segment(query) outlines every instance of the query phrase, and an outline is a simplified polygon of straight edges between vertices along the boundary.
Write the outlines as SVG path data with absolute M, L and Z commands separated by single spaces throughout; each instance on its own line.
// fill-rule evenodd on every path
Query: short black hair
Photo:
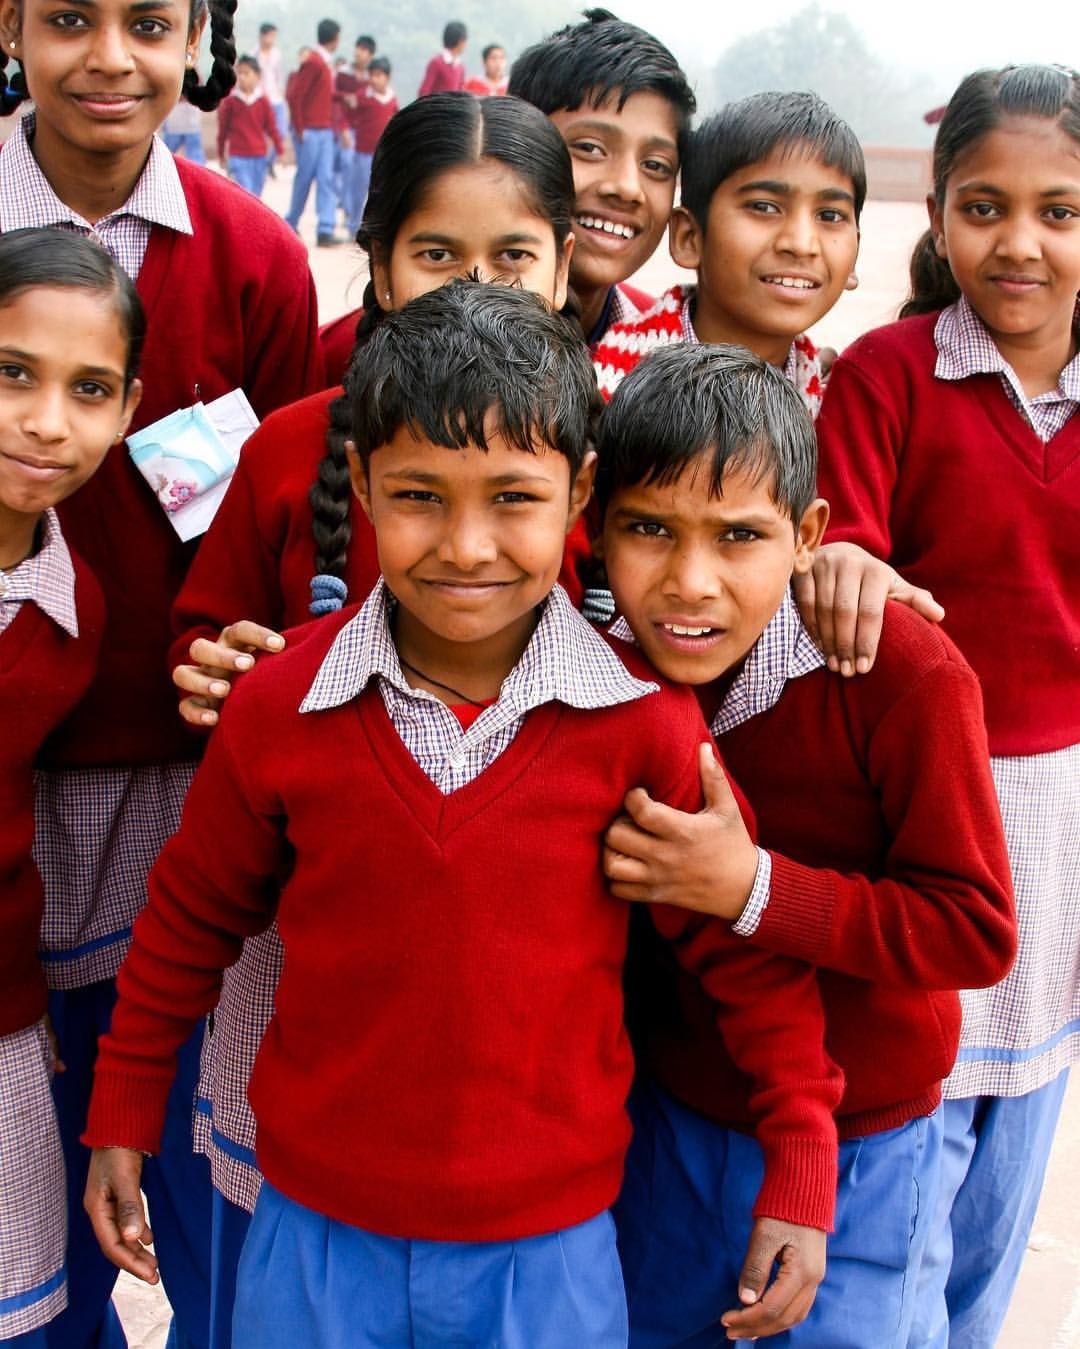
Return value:
M 391 64 L 388 58 L 384 56 L 377 56 L 372 58 L 368 68 L 369 73 L 383 72 L 389 76 L 391 73 Z
M 320 45 L 325 46 L 339 37 L 341 29 L 340 25 L 336 20 L 325 18 L 319 21 L 317 28 L 317 40 Z
M 772 498 L 797 526 L 816 494 L 817 446 L 812 420 L 793 384 L 776 368 L 740 346 L 681 343 L 659 348 L 639 363 L 620 384 L 600 420 L 598 439 L 599 467 L 595 492 L 605 512 L 616 490 L 641 484 L 663 486 L 677 481 L 688 467 L 701 463 L 707 468 L 709 494 L 722 497 L 724 475 L 730 468 L 744 468 L 759 481 L 770 480 Z
M 696 109 L 696 99 L 687 77 L 668 48 L 645 30 L 623 21 L 604 8 L 586 9 L 584 21 L 564 28 L 523 52 L 511 66 L 508 93 L 534 104 L 548 115 L 561 110 L 574 111 L 587 103 L 596 108 L 615 95 L 619 112 L 631 96 L 645 91 L 656 94 L 671 104 L 676 120 L 680 158 L 684 155 L 692 115 Z
M 261 74 L 261 68 L 257 58 L 252 55 L 244 53 L 237 58 L 236 64 L 238 68 L 241 65 L 245 65 L 253 69 L 256 74 Z
M 365 34 L 361 34 L 355 40 L 354 47 L 363 47 L 374 55 L 377 49 L 376 40 L 371 35 Z
M 459 21 L 451 21 L 446 24 L 443 33 L 443 44 L 444 48 L 451 50 L 467 39 L 467 29 L 465 24 Z
M 710 201 L 719 185 L 734 173 L 771 155 L 776 149 L 805 145 L 813 149 L 822 161 L 852 181 L 856 217 L 858 221 L 866 196 L 866 168 L 862 149 L 853 129 L 814 93 L 761 92 L 730 103 L 692 132 L 682 166 L 681 203 L 692 213 L 701 229 L 706 230 Z
M 258 31 L 260 36 L 266 35 L 270 33 L 276 33 L 278 29 L 277 25 L 271 22 L 264 22 L 259 25 Z
M 356 347 L 344 383 L 350 406 L 352 439 L 364 464 L 404 426 L 437 445 L 456 450 L 471 445 L 487 450 L 485 426 L 493 412 L 501 435 L 514 447 L 534 454 L 540 442 L 565 455 L 575 476 L 591 446 L 590 432 L 597 394 L 590 358 L 579 329 L 532 293 L 504 285 L 457 279 L 385 315 L 366 344 Z
M 497 42 L 489 44 L 483 48 L 481 55 L 484 62 L 488 59 L 489 55 L 496 50 L 506 52 L 503 44 Z

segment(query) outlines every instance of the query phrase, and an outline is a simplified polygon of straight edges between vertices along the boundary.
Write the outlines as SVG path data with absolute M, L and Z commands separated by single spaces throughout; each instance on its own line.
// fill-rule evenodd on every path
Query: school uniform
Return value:
M 508 76 L 500 80 L 491 82 L 485 75 L 469 77 L 464 84 L 465 90 L 480 97 L 501 96 L 506 95 L 508 87 Z
M 268 166 L 267 150 L 268 142 L 279 156 L 284 153 L 284 144 L 270 103 L 264 95 L 257 93 L 249 98 L 237 88 L 218 107 L 218 158 L 223 167 L 227 166 L 230 177 L 255 196 L 261 198 Z
M 6 710 L 0 750 L 0 873 L 3 877 L 3 904 L 0 908 L 0 1213 L 0 1342 L 36 1346 L 45 1342 L 39 1331 L 67 1306 L 65 1181 L 62 1150 L 50 1088 L 52 1062 L 44 1022 L 48 990 L 37 954 L 43 890 L 31 856 L 33 829 L 33 765 L 41 744 L 77 703 L 92 679 L 104 624 L 104 603 L 98 586 L 86 566 L 69 552 L 53 510 L 43 515 L 38 550 L 10 571 L 0 570 L 0 705 Z
M 920 1301 L 919 1343 L 974 1349 L 993 1342 L 1007 1309 L 1044 1173 L 1067 1068 L 1080 1051 L 1080 820 L 1080 702 L 1076 658 L 1080 639 L 1080 446 L 1080 357 L 1065 368 L 1058 389 L 1030 400 L 965 299 L 939 313 L 908 319 L 863 336 L 836 362 L 820 424 L 820 488 L 833 507 L 829 538 L 850 540 L 891 561 L 913 584 L 931 587 L 946 610 L 946 627 L 979 676 L 985 702 L 992 766 L 1011 857 L 1020 929 L 1019 957 L 1011 974 L 990 990 L 963 992 L 964 1024 L 957 1064 L 945 1085 L 946 1171 L 937 1229 L 928 1252 Z
M 114 994 L 113 978 L 126 950 L 134 917 L 145 902 L 145 878 L 164 840 L 175 830 L 200 744 L 180 724 L 166 662 L 170 605 L 196 547 L 182 544 L 122 444 L 110 449 L 100 470 L 58 510 L 67 538 L 92 567 L 106 595 L 107 624 L 97 676 L 75 713 L 53 734 L 43 751 L 37 785 L 35 857 L 46 889 L 41 954 L 51 990 L 50 1011 L 68 1069 L 53 1084 L 65 1147 L 69 1192 L 69 1311 L 49 1329 L 63 1349 L 96 1342 L 117 1272 L 100 1252 L 81 1206 L 88 1155 L 77 1141 L 85 1120 L 97 1033 L 107 1025 Z M 141 369 L 145 392 L 131 429 L 139 429 L 200 397 L 207 402 L 241 385 L 259 415 L 319 384 L 321 365 L 315 330 L 315 297 L 305 252 L 271 213 L 222 177 L 174 159 L 157 139 L 129 201 L 91 227 L 56 197 L 31 153 L 35 115 L 23 117 L 0 154 L 0 230 L 49 225 L 95 235 L 135 281 L 149 319 Z M 194 1037 L 183 1058 L 169 1137 L 176 1143 L 146 1175 L 166 1284 L 182 1330 L 190 1303 L 193 1328 L 204 1323 L 210 1186 L 204 1163 L 190 1151 L 190 1113 L 200 1046 Z
M 333 184 L 334 137 L 332 122 L 333 86 L 332 53 L 317 45 L 310 55 L 290 77 L 286 92 L 297 157 L 290 207 L 284 219 L 297 232 L 313 182 L 316 190 L 317 232 L 319 236 L 333 236 L 337 202 Z
M 775 1342 L 837 1349 L 904 1349 L 914 1309 L 914 1285 L 941 1157 L 940 1085 L 955 1060 L 960 1021 L 959 986 L 992 983 L 1009 967 L 1016 945 L 1006 851 L 996 807 L 976 677 L 946 637 L 903 607 L 889 605 L 876 664 L 868 675 L 848 682 L 828 671 L 788 595 L 721 700 L 710 727 L 757 816 L 769 862 L 767 883 L 745 908 L 732 930 L 750 943 L 816 965 L 828 1050 L 844 1073 L 845 1089 L 835 1114 L 841 1143 L 835 1234 L 828 1243 L 826 1275 L 808 1319 Z M 723 1071 L 725 1049 L 691 988 L 678 976 L 672 983 L 673 1016 L 662 998 L 652 1004 L 641 1053 L 651 1084 L 638 1098 L 626 1183 L 617 1211 L 634 1346 L 715 1345 L 719 1312 L 737 1306 L 738 1275 L 749 1237 L 745 1198 L 760 1173 L 760 1153 L 748 1133 L 742 1092 L 731 1089 Z M 665 965 L 655 961 L 654 989 L 665 978 Z
M 609 401 L 621 381 L 645 356 L 658 347 L 681 342 L 699 342 L 692 322 L 697 287 L 678 285 L 673 287 L 646 311 L 611 322 L 593 349 L 593 362 L 602 396 Z M 782 372 L 795 385 L 812 416 L 816 418 L 821 406 L 824 389 L 817 349 L 807 335 L 801 334 L 793 341 Z
M 398 100 L 392 89 L 388 88 L 383 94 L 379 94 L 367 83 L 357 90 L 355 106 L 350 109 L 350 123 L 353 139 L 353 155 L 350 169 L 349 192 L 346 208 L 350 232 L 355 235 L 361 225 L 370 185 L 371 166 L 375 149 L 387 125 L 398 109 Z
M 609 288 L 599 318 L 591 331 L 585 335 L 587 342 L 593 352 L 609 330 L 619 324 L 630 322 L 653 307 L 656 300 L 639 289 L 624 282 Z
M 275 45 L 269 48 L 260 47 L 257 54 L 260 70 L 260 90 L 270 103 L 282 142 L 288 129 L 288 110 L 285 95 L 285 78 L 283 58 L 279 47 Z M 273 162 L 273 150 L 267 153 L 267 167 L 270 168 Z
M 445 49 L 429 60 L 417 97 L 422 97 L 432 94 L 463 91 L 465 76 L 464 64 L 461 59 L 451 54 L 449 50 Z
M 381 1315 L 353 1283 L 341 1287 L 334 1250 L 361 1233 L 399 1239 L 417 1259 L 430 1254 L 471 1283 L 478 1245 L 505 1247 L 478 1288 L 447 1299 L 445 1279 L 434 1279 L 434 1301 L 401 1286 L 396 1314 L 423 1322 L 449 1303 L 490 1318 L 475 1342 L 494 1342 L 491 1317 L 527 1240 L 603 1220 L 619 1185 L 628 1129 L 623 1107 L 633 1067 L 622 1019 L 621 974 L 629 909 L 608 895 L 598 863 L 598 841 L 632 781 L 684 809 L 700 805 L 696 752 L 703 727 L 691 695 L 658 684 L 631 651 L 621 661 L 555 588 L 526 651 L 493 704 L 467 726 L 433 696 L 407 686 L 389 632 L 389 596 L 381 582 L 359 611 L 326 617 L 236 686 L 186 807 L 184 827 L 163 853 L 122 979 L 123 996 L 100 1056 L 87 1142 L 156 1147 L 174 1047 L 218 993 L 221 968 L 276 914 L 287 957 L 249 1092 L 259 1127 L 256 1155 L 266 1178 L 242 1263 L 233 1344 L 297 1343 L 297 1298 L 313 1306 L 304 1342 L 333 1344 L 342 1306 L 354 1307 L 353 1344 L 372 1344 Z M 824 1052 L 807 970 L 741 944 L 721 925 L 658 909 L 653 918 L 722 1003 L 747 1068 L 769 1101 L 770 1166 L 759 1203 L 780 1187 L 810 1209 L 829 1202 L 835 1181 L 832 1112 L 840 1080 Z M 621 1281 L 596 1280 L 596 1257 L 566 1266 L 542 1313 L 529 1295 L 508 1344 L 624 1343 Z M 765 1030 L 762 990 L 781 976 L 791 1000 L 783 1025 Z M 279 1237 L 312 1273 L 306 1294 L 297 1287 L 295 1258 L 266 1252 Z M 600 1330 L 582 1330 L 580 1307 L 599 1309 Z M 335 1272 L 325 1276 L 308 1264 L 316 1246 Z M 423 1342 L 451 1343 L 460 1326 Z M 277 886 L 286 852 L 289 877 Z

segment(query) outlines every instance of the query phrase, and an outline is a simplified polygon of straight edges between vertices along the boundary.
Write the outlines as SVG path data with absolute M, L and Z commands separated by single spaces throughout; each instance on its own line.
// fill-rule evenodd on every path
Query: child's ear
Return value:
M 20 6 L 13 0 L 4 0 L 0 5 L 0 34 L 5 50 L 4 54 L 10 58 L 21 61 L 21 15 Z
M 944 238 L 943 219 L 943 213 L 935 196 L 931 193 L 927 195 L 926 203 L 929 220 L 929 225 L 935 250 L 938 257 L 947 260 Z
M 556 261 L 555 286 L 552 303 L 555 310 L 560 311 L 566 303 L 568 284 L 569 270 L 575 243 L 575 236 L 570 231 L 564 241 Z
M 796 542 L 793 570 L 795 574 L 804 574 L 810 571 L 813 565 L 816 552 L 821 543 L 829 518 L 829 504 L 824 498 L 816 498 L 808 507 L 801 519 L 796 530 Z
M 119 441 L 123 439 L 130 425 L 132 418 L 142 399 L 143 391 L 142 381 L 134 378 L 129 385 L 126 393 L 116 440 Z
M 595 480 L 598 458 L 596 451 L 588 451 L 571 485 L 569 507 L 567 522 L 567 533 L 574 526 L 591 498 Z
M 353 491 L 369 521 L 372 521 L 372 514 L 369 482 L 367 473 L 353 441 L 346 440 L 345 449 L 349 467 L 350 479 Z
M 679 266 L 696 271 L 700 267 L 704 246 L 704 235 L 695 217 L 686 208 L 679 206 L 673 210 L 669 224 L 669 250 L 673 261 Z

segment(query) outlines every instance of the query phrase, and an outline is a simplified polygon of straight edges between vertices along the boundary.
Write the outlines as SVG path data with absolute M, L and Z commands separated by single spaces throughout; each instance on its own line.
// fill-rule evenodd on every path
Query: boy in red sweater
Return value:
M 374 151 L 386 126 L 398 109 L 398 99 L 390 86 L 391 66 L 387 57 L 376 57 L 369 63 L 367 83 L 357 92 L 350 116 L 353 145 L 350 182 L 347 203 L 349 230 L 354 236 L 360 227 L 368 195 Z
M 237 87 L 218 107 L 218 159 L 233 180 L 257 197 L 261 198 L 268 168 L 273 161 L 267 157 L 268 141 L 278 156 L 283 154 L 284 146 L 271 103 L 260 90 L 261 68 L 253 56 L 243 55 L 236 63 Z
M 697 272 L 697 286 L 675 285 L 648 311 L 612 327 L 593 354 L 602 393 L 609 399 L 622 378 L 649 352 L 660 345 L 683 342 L 739 343 L 783 370 L 797 388 L 814 417 L 820 409 L 823 385 L 817 349 L 805 333 L 831 310 L 843 292 L 857 284 L 853 271 L 859 246 L 858 224 L 867 189 L 863 153 L 852 129 L 813 93 L 760 93 L 730 104 L 690 135 L 682 168 L 681 204 L 672 214 L 668 241 L 673 261 Z
M 290 78 L 286 93 L 297 159 L 290 206 L 284 219 L 298 233 L 300 219 L 305 209 L 312 184 L 316 187 L 317 246 L 332 246 L 339 242 L 334 232 L 337 201 L 333 179 L 334 144 L 333 115 L 333 56 L 340 40 L 340 26 L 335 20 L 323 18 L 317 26 L 317 45 Z
M 38 954 L 44 894 L 32 857 L 34 764 L 42 745 L 84 694 L 94 674 L 105 619 L 102 594 L 90 571 L 65 543 L 54 507 L 96 472 L 112 445 L 123 437 L 142 391 L 135 374 L 146 322 L 130 279 L 99 246 L 73 234 L 36 228 L 0 236 L 0 701 L 4 724 L 0 747 L 0 1192 L 3 1196 L 0 1266 L 0 1341 L 37 1346 L 47 1324 L 67 1306 L 66 1213 L 63 1154 L 49 1085 L 55 1063 L 46 1032 L 46 984 Z
M 684 815 L 635 790 L 606 838 L 605 870 L 620 898 L 685 906 L 727 920 L 741 941 L 816 964 L 829 1052 L 844 1070 L 846 1086 L 836 1114 L 841 1143 L 836 1235 L 829 1243 L 828 1270 L 810 1317 L 782 1343 L 843 1349 L 907 1349 L 917 1265 L 926 1239 L 941 1146 L 941 1084 L 956 1056 L 960 1023 L 958 988 L 993 984 L 1009 968 L 1017 942 L 1008 865 L 991 776 L 978 680 L 946 636 L 902 606 L 889 606 L 875 667 L 856 682 L 831 673 L 801 622 L 789 591 L 791 576 L 808 570 L 828 517 L 827 503 L 814 497 L 816 450 L 813 426 L 790 384 L 775 367 L 737 348 L 678 345 L 654 352 L 621 384 L 604 416 L 599 445 L 604 557 L 622 620 L 661 674 L 695 687 L 727 762 L 752 801 L 768 851 L 755 851 L 723 776 L 706 764 L 704 812 Z M 654 997 L 642 1038 L 647 1077 L 635 1104 L 635 1135 L 617 1216 L 635 1346 L 712 1345 L 718 1312 L 731 1301 L 745 1244 L 746 1198 L 760 1170 L 756 1145 L 746 1137 L 743 1104 L 722 1078 L 726 1049 L 709 1025 L 697 993 L 661 958 L 651 979 Z M 740 1332 L 768 1334 L 782 1277 Z M 757 878 L 749 902 L 729 882 L 757 857 Z M 654 991 L 666 978 L 679 1001 L 674 1013 Z
M 150 907 L 138 924 L 110 1034 L 102 1046 L 87 1137 L 98 1149 L 86 1201 L 104 1250 L 120 1265 L 151 1281 L 157 1276 L 138 1194 L 141 1151 L 156 1148 L 175 1048 L 214 1002 L 223 969 L 276 916 L 286 956 L 274 1014 L 250 1084 L 264 1181 L 238 1273 L 233 1346 L 412 1345 L 411 1325 L 433 1325 L 430 1342 L 622 1349 L 627 1317 L 608 1209 L 620 1185 L 632 1062 L 622 1020 L 621 974 L 629 909 L 607 894 L 598 863 L 598 841 L 634 781 L 678 808 L 697 809 L 703 724 L 692 695 L 660 685 L 632 649 L 621 657 L 576 614 L 557 585 L 565 534 L 586 503 L 596 462 L 588 447 L 594 380 L 575 328 L 524 291 L 455 281 L 386 316 L 350 370 L 353 484 L 374 526 L 384 578 L 364 605 L 314 624 L 236 687 L 189 798 L 183 824 L 155 870 Z M 809 966 L 755 951 L 715 923 L 660 909 L 654 919 L 723 1005 L 726 1035 L 755 1086 L 750 1095 L 769 1162 L 757 1205 L 771 1215 L 781 1189 L 792 1212 L 830 1218 L 839 1076 L 824 1051 L 818 989 Z M 779 981 L 787 991 L 782 1013 L 766 991 Z
M 581 322 L 590 344 L 595 345 L 611 326 L 653 306 L 653 298 L 624 283 L 654 254 L 671 216 L 675 187 L 696 103 L 692 89 L 671 52 L 653 36 L 601 9 L 590 9 L 583 22 L 565 28 L 527 50 L 513 63 L 507 92 L 534 104 L 556 124 L 570 151 L 575 181 L 575 248 L 569 278 L 582 307 Z
M 459 92 L 463 90 L 465 77 L 463 58 L 468 36 L 466 26 L 459 21 L 449 21 L 443 30 L 443 50 L 430 60 L 418 91 L 418 97 L 424 97 L 431 94 L 447 92 Z

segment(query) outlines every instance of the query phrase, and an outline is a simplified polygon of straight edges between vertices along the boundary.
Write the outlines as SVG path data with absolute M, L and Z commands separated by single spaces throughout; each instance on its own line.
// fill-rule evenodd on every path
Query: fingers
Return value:
M 705 810 L 725 816 L 733 810 L 737 812 L 738 808 L 734 795 L 724 770 L 718 759 L 712 741 L 703 741 L 699 748 L 699 766 Z
M 113 1264 L 145 1282 L 156 1283 L 159 1277 L 156 1257 L 146 1247 L 152 1243 L 153 1235 L 146 1221 L 139 1185 L 142 1163 L 141 1154 L 124 1148 L 112 1148 L 93 1151 L 84 1200 L 85 1208 L 102 1251 Z
M 824 1274 L 825 1234 L 815 1229 L 794 1227 L 769 1219 L 759 1219 L 754 1224 L 746 1257 L 739 1278 L 739 1295 L 744 1307 L 725 1313 L 721 1319 L 730 1339 L 754 1339 L 783 1331 L 805 1319 L 813 1304 L 817 1288 Z M 768 1283 L 775 1261 L 780 1263 L 772 1284 Z
M 814 571 L 798 573 L 792 577 L 792 590 L 803 623 L 813 640 L 820 645 L 816 606 L 816 584 Z
M 936 601 L 933 595 L 929 590 L 912 585 L 894 572 L 895 581 L 889 592 L 889 598 L 906 604 L 928 621 L 939 623 L 946 617 L 944 607 Z
M 281 635 L 250 620 L 242 620 L 224 629 L 217 640 L 198 638 L 191 643 L 189 653 L 192 663 L 178 665 L 173 672 L 174 685 L 189 695 L 180 702 L 179 709 L 181 717 L 191 725 L 206 728 L 216 725 L 222 701 L 227 697 L 234 677 L 251 669 L 255 662 L 255 651 L 274 653 L 283 649 L 285 642 Z
M 872 666 L 879 642 L 886 600 L 897 577 L 892 568 L 854 545 L 836 544 L 821 549 L 814 563 L 814 611 L 817 643 L 826 657 L 829 669 L 846 677 L 867 672 Z

